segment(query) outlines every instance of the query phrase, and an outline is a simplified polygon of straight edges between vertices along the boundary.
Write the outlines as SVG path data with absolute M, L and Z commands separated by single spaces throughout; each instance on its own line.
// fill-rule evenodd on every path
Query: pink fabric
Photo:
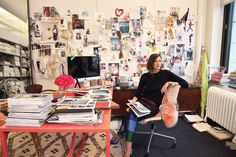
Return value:
M 177 98 L 180 86 L 174 86 L 176 87 L 172 87 L 168 88 L 168 90 L 165 94 L 162 101 L 162 105 L 160 107 L 160 111 L 162 119 L 163 120 L 166 127 L 169 128 L 173 127 L 177 124 L 178 118 L 178 109 Z

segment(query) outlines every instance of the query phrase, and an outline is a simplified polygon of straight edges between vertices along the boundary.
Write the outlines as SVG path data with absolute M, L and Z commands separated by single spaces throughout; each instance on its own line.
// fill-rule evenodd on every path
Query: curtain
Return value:
M 199 85 L 201 88 L 201 110 L 200 114 L 202 118 L 204 117 L 205 113 L 206 104 L 208 88 L 208 67 L 207 69 L 208 63 L 208 58 L 207 53 L 204 48 L 202 50 L 201 57 L 198 69 L 195 80 L 194 84 L 197 85 Z

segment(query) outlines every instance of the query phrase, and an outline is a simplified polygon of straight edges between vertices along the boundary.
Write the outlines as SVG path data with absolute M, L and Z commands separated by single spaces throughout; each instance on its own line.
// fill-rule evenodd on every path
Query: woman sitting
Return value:
M 171 86 L 179 85 L 184 88 L 188 88 L 188 83 L 183 79 L 168 70 L 163 70 L 161 69 L 162 65 L 162 59 L 160 55 L 158 54 L 152 54 L 149 58 L 147 65 L 147 69 L 150 71 L 142 75 L 136 92 L 135 95 L 132 100 L 133 103 L 137 101 L 141 102 L 142 104 L 148 108 L 152 112 L 148 115 L 143 117 L 137 118 L 137 116 L 132 112 L 134 111 L 130 110 L 129 111 L 127 118 L 123 121 L 120 129 L 117 135 L 114 136 L 111 141 L 111 144 L 115 144 L 119 142 L 119 141 L 124 134 L 126 138 L 125 147 L 125 152 L 124 157 L 128 157 L 131 155 L 132 149 L 132 143 L 137 124 L 138 121 L 151 117 L 156 116 L 161 118 L 159 111 L 159 107 L 161 104 L 164 95 L 167 91 L 168 87 Z

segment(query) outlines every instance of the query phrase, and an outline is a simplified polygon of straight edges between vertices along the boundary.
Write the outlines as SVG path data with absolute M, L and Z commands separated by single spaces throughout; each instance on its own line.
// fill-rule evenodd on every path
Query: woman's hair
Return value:
M 161 55 L 159 54 L 153 54 L 149 57 L 147 65 L 147 70 L 148 68 L 149 72 L 152 72 L 153 70 L 153 66 L 156 59 L 156 58 L 160 57 L 162 59 Z

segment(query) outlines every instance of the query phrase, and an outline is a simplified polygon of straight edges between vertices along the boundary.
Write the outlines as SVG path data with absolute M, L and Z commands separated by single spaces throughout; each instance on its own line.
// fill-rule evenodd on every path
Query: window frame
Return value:
M 226 67 L 225 72 L 228 72 L 229 64 L 230 49 L 231 45 L 232 30 L 233 16 L 234 12 L 234 8 L 235 2 L 228 4 L 224 6 L 223 24 L 222 33 L 222 41 L 220 62 L 220 66 Z

